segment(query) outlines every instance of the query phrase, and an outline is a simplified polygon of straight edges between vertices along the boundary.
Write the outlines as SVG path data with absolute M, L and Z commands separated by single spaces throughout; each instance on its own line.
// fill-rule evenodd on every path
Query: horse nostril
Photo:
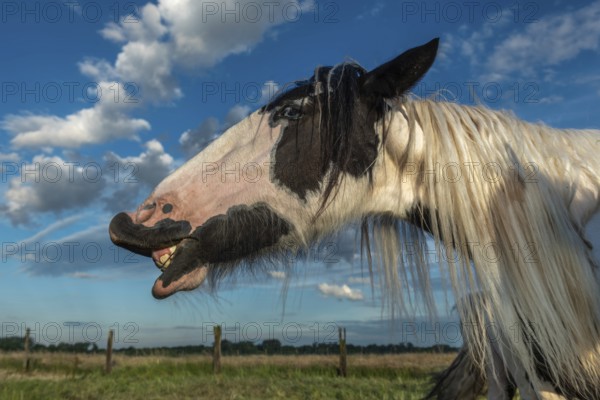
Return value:
M 170 213 L 173 209 L 173 205 L 169 203 L 167 203 L 162 207 L 162 211 L 165 215 L 166 214 Z
M 149 204 L 148 204 L 143 207 L 142 210 L 150 210 L 155 208 L 156 207 L 156 203 L 154 202 Z
M 156 202 L 152 202 L 145 205 L 138 210 L 136 217 L 136 222 L 138 223 L 142 223 L 150 218 L 153 214 L 155 210 L 156 206 Z

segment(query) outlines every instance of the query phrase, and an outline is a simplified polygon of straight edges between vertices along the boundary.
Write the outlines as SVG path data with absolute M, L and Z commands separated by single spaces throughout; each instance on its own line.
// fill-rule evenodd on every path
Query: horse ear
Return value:
M 361 89 L 361 93 L 369 99 L 377 99 L 398 97 L 414 86 L 424 75 L 429 70 L 435 59 L 440 38 L 436 38 L 425 44 L 406 51 L 387 63 L 381 65 L 368 73 L 364 76 Z

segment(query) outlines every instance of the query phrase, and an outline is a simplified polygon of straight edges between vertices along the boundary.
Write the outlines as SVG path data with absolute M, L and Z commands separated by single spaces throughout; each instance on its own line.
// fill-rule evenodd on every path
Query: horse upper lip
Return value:
M 191 224 L 186 220 L 176 221 L 167 218 L 157 222 L 154 226 L 150 227 L 134 222 L 130 215 L 122 212 L 116 215 L 111 221 L 109 227 L 110 238 L 115 245 L 125 248 L 133 252 L 144 256 L 151 257 L 153 251 L 157 249 L 165 249 L 177 244 L 183 240 L 189 237 L 191 230 Z

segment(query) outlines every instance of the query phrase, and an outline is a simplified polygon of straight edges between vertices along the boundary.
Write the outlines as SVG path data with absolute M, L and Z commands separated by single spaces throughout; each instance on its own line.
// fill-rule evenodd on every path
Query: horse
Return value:
M 436 59 L 439 38 L 411 49 L 369 71 L 353 61 L 315 69 L 313 76 L 290 87 L 227 131 L 164 180 L 135 211 L 116 214 L 108 225 L 111 239 L 117 245 L 151 258 L 162 272 L 151 289 L 157 300 L 207 284 L 213 290 L 224 277 L 255 271 L 272 255 L 298 251 L 353 222 L 359 222 L 362 246 L 370 271 L 379 270 L 385 306 L 393 317 L 423 306 L 431 316 L 436 316 L 426 238 L 429 231 L 440 256 L 439 269 L 456 299 L 478 291 L 486 292 L 486 301 L 460 308 L 462 321 L 482 311 L 526 375 L 535 395 L 542 392 L 546 381 L 537 374 L 540 359 L 553 386 L 576 391 L 578 398 L 600 398 L 600 312 L 598 272 L 584 228 L 600 204 L 600 159 L 597 155 L 600 130 L 555 129 L 540 123 L 525 122 L 508 112 L 411 96 L 410 90 L 423 78 Z M 491 350 L 484 325 L 468 331 L 469 357 L 484 370 Z M 234 179 L 230 171 L 246 168 L 256 171 L 251 179 Z

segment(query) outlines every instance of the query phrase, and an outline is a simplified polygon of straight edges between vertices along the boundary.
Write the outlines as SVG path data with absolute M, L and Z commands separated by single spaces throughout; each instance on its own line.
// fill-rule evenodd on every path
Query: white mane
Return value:
M 478 324 L 470 340 L 475 359 L 485 365 L 487 334 L 496 335 L 497 340 L 507 340 L 536 386 L 535 357 L 540 355 L 555 382 L 567 382 L 583 392 L 593 382 L 600 382 L 600 291 L 590 247 L 583 235 L 583 227 L 598 208 L 600 183 L 599 130 L 560 130 L 521 121 L 509 113 L 430 100 L 407 100 L 388 113 L 381 127 L 387 137 L 384 143 L 384 158 L 394 163 L 401 175 L 402 188 L 415 193 L 418 207 L 428 210 L 431 217 L 429 227 L 435 239 L 442 276 L 449 278 L 456 300 L 478 291 L 486 292 L 487 302 L 460 307 L 462 321 L 472 321 Z M 379 260 L 388 302 L 394 313 L 396 303 L 405 311 L 402 289 L 416 290 L 431 313 L 435 313 L 424 236 L 411 227 L 396 228 L 396 222 L 384 218 L 370 224 Z M 476 308 L 483 309 L 488 322 L 476 321 Z M 459 256 L 451 254 L 453 244 Z

